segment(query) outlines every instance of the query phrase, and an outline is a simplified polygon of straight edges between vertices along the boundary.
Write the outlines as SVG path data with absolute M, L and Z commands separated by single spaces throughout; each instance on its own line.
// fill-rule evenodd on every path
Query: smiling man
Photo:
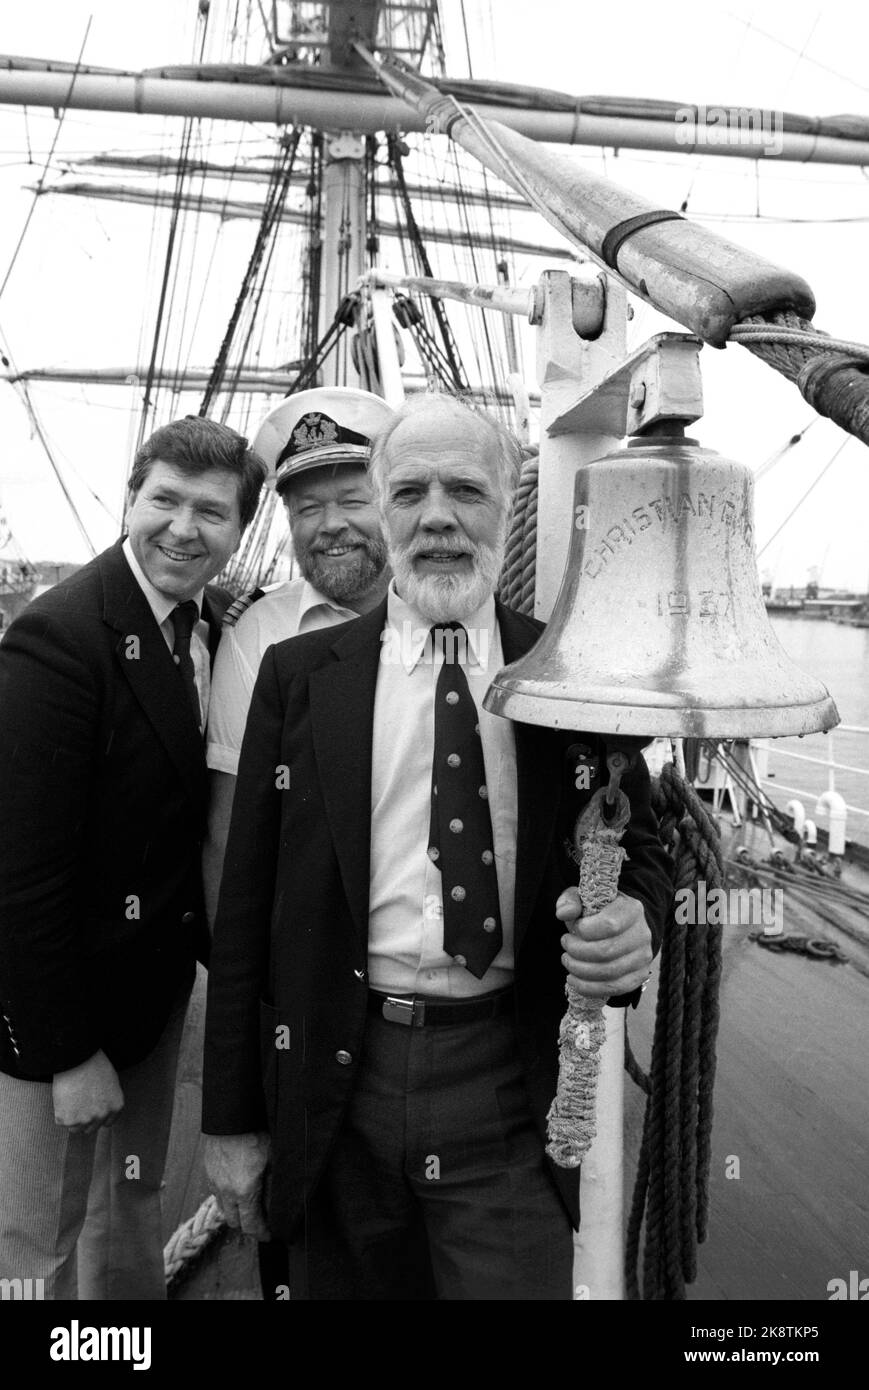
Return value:
M 272 1296 L 317 1299 L 571 1299 L 572 1229 L 578 1222 L 578 1172 L 554 1169 L 544 1154 L 545 1115 L 556 1088 L 558 1034 L 568 972 L 589 996 L 620 1003 L 637 1002 L 672 893 L 669 865 L 649 803 L 649 778 L 643 764 L 621 783 L 633 805 L 618 898 L 601 912 L 580 920 L 576 872 L 563 847 L 589 794 L 576 789 L 572 733 L 511 724 L 484 711 L 483 696 L 496 671 L 534 645 L 542 625 L 495 602 L 519 463 L 517 445 L 489 418 L 449 399 L 431 397 L 402 409 L 374 443 L 371 468 L 395 577 L 383 602 L 351 624 L 277 644 L 263 659 L 249 714 L 215 931 L 206 1024 L 203 1122 L 207 1168 L 229 1222 L 262 1237 L 266 1226 L 289 1245 L 285 1282 Z
M 31 604 L 10 627 L 0 646 L 0 820 L 0 1278 L 41 1278 L 47 1299 L 159 1299 L 165 1297 L 160 1199 L 181 1030 L 197 957 L 204 959 L 208 941 L 199 864 L 205 816 L 206 770 L 202 731 L 208 713 L 210 664 L 228 597 L 205 587 L 233 555 L 256 508 L 266 466 L 233 429 L 190 416 L 157 430 L 138 452 L 130 475 L 125 538 Z
M 250 701 L 261 660 L 268 646 L 299 634 L 343 623 L 371 610 L 384 598 L 389 578 L 387 552 L 367 470 L 371 437 L 389 423 L 394 413 L 382 398 L 356 388 L 314 388 L 294 395 L 267 415 L 253 445 L 274 472 L 275 487 L 287 513 L 294 557 L 302 576 L 267 590 L 259 589 L 232 605 L 224 619 L 222 639 L 215 664 L 208 730 L 207 762 L 210 769 L 209 819 L 203 862 L 208 921 L 213 922 L 232 807 L 239 758 Z

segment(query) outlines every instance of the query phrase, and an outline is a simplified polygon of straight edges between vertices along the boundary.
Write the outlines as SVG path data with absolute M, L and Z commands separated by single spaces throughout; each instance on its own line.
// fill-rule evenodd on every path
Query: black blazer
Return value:
M 274 1233 L 289 1240 L 323 1168 L 352 1090 L 366 1018 L 372 733 L 374 697 L 386 605 L 348 624 L 298 637 L 269 648 L 262 662 L 246 727 L 212 951 L 206 1024 L 203 1130 L 228 1135 L 269 1128 L 274 1146 L 268 1217 Z M 562 850 L 586 795 L 576 791 L 568 746 L 577 736 L 517 724 L 518 827 L 515 925 L 518 1034 L 529 1093 L 541 1129 L 556 1087 L 558 1027 L 566 1006 L 560 939 L 564 929 L 553 914 L 556 897 L 579 874 Z M 624 783 L 634 811 L 623 843 L 629 855 L 621 876 L 622 890 L 642 900 L 657 945 L 672 894 L 671 871 L 649 803 L 649 779 L 644 765 Z M 514 661 L 533 645 L 543 625 L 497 605 L 504 659 Z M 578 1173 L 552 1170 L 574 1222 L 578 1220 Z
M 203 748 L 179 671 L 118 543 L 30 604 L 10 627 L 0 647 L 0 1069 L 14 1076 L 41 1080 L 81 1063 L 101 1048 L 118 1068 L 143 1059 L 158 1040 L 178 991 L 193 978 L 197 953 L 204 959 L 208 938 L 203 909 L 199 855 L 206 811 L 206 769 Z M 206 596 L 203 615 L 210 625 L 212 658 L 219 638 L 219 618 L 229 596 L 216 591 Z

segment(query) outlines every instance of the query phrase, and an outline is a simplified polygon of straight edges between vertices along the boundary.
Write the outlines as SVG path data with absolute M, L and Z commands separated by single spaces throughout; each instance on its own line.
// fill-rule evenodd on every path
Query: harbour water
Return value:
M 807 816 L 826 829 L 826 816 L 815 814 L 815 800 L 829 785 L 828 769 L 784 755 L 788 751 L 835 762 L 866 770 L 865 774 L 835 771 L 835 788 L 848 804 L 847 837 L 869 847 L 869 735 L 837 729 L 831 733 L 769 741 L 768 771 L 773 780 L 765 788 L 776 803 L 783 806 L 791 799 L 801 799 Z M 842 724 L 869 729 L 869 628 L 858 628 L 825 620 L 771 614 L 772 628 L 787 653 L 799 666 L 825 683 L 836 703 Z

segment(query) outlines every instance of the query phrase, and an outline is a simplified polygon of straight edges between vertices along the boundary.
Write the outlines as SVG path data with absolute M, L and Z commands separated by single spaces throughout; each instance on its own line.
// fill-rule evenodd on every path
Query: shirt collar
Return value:
M 386 627 L 392 630 L 401 663 L 408 675 L 412 673 L 422 658 L 433 623 L 401 598 L 396 589 L 394 577 L 390 582 L 387 593 L 387 612 Z M 494 651 L 497 632 L 494 596 L 490 596 L 476 611 L 468 616 L 462 624 L 467 634 L 467 664 L 484 670 L 488 668 Z
M 129 535 L 123 542 L 122 549 L 129 566 L 151 609 L 158 626 L 162 626 L 177 605 L 177 600 L 168 598 L 153 586 L 143 571 L 133 551 Z M 204 594 L 203 588 L 193 596 L 193 600 L 196 604 L 198 613 L 201 619 Z
M 356 613 L 345 606 L 331 599 L 313 586 L 306 578 L 303 585 L 298 612 L 297 622 L 300 623 L 308 612 L 316 607 L 325 606 L 338 613 L 352 617 L 357 617 Z

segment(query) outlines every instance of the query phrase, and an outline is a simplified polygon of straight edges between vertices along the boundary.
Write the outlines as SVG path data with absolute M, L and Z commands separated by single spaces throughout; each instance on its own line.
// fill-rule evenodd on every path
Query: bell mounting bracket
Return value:
M 605 433 L 619 437 L 640 434 L 654 425 L 671 420 L 692 423 L 703 415 L 702 383 L 698 356 L 703 342 L 692 334 L 664 332 L 654 336 L 562 413 L 548 422 L 549 435 L 579 432 Z

